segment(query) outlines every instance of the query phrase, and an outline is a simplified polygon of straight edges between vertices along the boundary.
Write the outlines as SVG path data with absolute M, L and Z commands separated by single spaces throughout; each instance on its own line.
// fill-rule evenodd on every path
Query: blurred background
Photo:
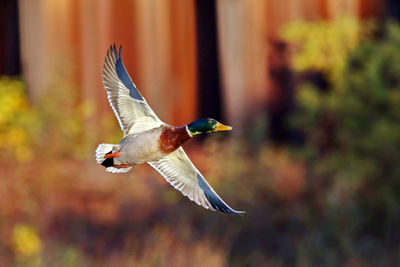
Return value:
M 55 266 L 395 266 L 400 264 L 400 26 L 400 4 L 395 0 L 110 0 L 1 0 L 0 12 L 0 266 Z M 121 46 L 125 65 L 132 78 L 150 105 L 163 121 L 181 126 L 197 118 L 212 117 L 236 128 L 228 134 L 216 134 L 194 140 L 184 146 L 188 154 L 222 198 L 234 208 L 248 211 L 244 216 L 231 216 L 203 209 L 174 190 L 158 173 L 147 166 L 138 166 L 125 175 L 108 174 L 94 159 L 94 151 L 98 143 L 116 143 L 123 137 L 101 84 L 101 67 L 108 47 L 114 43 Z

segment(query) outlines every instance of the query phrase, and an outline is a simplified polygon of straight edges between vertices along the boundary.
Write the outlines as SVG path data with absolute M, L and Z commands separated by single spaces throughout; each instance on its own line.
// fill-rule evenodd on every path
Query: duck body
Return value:
M 114 154 L 119 151 L 119 156 L 113 157 L 113 161 L 110 160 L 107 167 L 114 166 L 139 165 L 147 162 L 156 161 L 179 148 L 182 144 L 191 138 L 190 134 L 185 126 L 181 127 L 176 127 L 166 124 L 159 127 L 148 130 L 141 133 L 127 135 L 116 145 L 112 148 L 111 153 Z
M 160 120 L 140 93 L 131 79 L 122 61 L 121 48 L 117 51 L 115 45 L 108 50 L 103 67 L 103 81 L 110 105 L 114 112 L 124 135 L 123 139 L 117 144 L 110 144 L 104 143 L 99 145 L 96 150 L 96 161 L 105 167 L 107 172 L 116 173 L 127 173 L 136 165 L 147 163 L 160 173 L 172 186 L 197 204 L 207 209 L 216 210 L 226 213 L 235 214 L 240 214 L 244 211 L 238 211 L 231 208 L 221 199 L 194 165 L 182 148 L 182 144 L 199 134 L 231 130 L 233 127 L 226 126 L 210 118 L 197 120 L 182 127 L 177 127 L 167 124 Z

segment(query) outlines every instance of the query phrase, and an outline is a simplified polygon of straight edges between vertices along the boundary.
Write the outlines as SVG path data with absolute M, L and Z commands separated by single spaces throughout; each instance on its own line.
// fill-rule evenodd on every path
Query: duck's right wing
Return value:
M 110 104 L 114 112 L 125 135 L 142 132 L 159 126 L 163 123 L 156 115 L 139 92 L 126 70 L 121 57 L 121 46 L 118 53 L 114 44 L 108 51 L 103 66 L 103 72 L 102 74 L 104 86 L 107 93 Z
M 235 210 L 228 206 L 217 194 L 212 188 L 201 174 L 192 163 L 184 151 L 182 147 L 180 148 L 157 161 L 147 162 L 155 169 L 176 189 L 193 201 L 207 209 L 218 210 L 225 213 L 236 214 L 240 214 L 245 212 Z

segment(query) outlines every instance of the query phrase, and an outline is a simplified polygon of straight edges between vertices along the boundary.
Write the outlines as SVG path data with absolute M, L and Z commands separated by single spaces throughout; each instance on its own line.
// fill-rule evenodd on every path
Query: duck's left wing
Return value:
M 118 53 L 115 45 L 110 47 L 105 58 L 103 69 L 103 83 L 108 95 L 109 102 L 114 112 L 125 135 L 142 132 L 159 126 L 163 123 L 161 121 L 156 115 L 139 92 L 126 70 L 121 57 L 121 46 Z
M 180 148 L 157 161 L 147 162 L 156 170 L 176 189 L 193 201 L 207 209 L 218 210 L 225 213 L 236 214 L 245 213 L 242 211 L 237 211 L 228 206 L 216 193 L 197 169 L 190 160 L 184 151 L 182 147 Z

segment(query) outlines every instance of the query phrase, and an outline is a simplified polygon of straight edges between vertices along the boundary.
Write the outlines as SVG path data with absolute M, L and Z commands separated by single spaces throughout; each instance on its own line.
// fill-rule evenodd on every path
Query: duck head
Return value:
M 214 119 L 210 118 L 206 118 L 208 119 L 203 119 L 197 120 L 187 125 L 187 128 L 191 136 L 197 135 L 197 134 L 213 132 L 221 131 L 225 131 L 232 130 L 232 127 L 224 125 Z

